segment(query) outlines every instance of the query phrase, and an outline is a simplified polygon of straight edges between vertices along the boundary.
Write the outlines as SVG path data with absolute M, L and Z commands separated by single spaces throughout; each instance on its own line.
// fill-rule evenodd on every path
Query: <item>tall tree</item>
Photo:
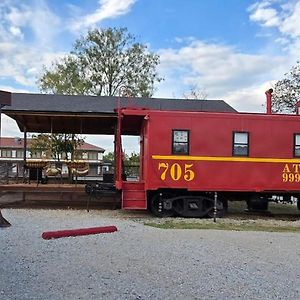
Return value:
M 277 82 L 274 87 L 273 100 L 273 111 L 280 113 L 295 113 L 295 105 L 300 99 L 300 62 L 298 61 L 296 65 L 292 67 L 289 73 L 285 74 L 285 78 Z
M 151 97 L 154 91 L 154 83 L 162 80 L 158 75 L 156 69 L 159 63 L 159 56 L 149 51 L 146 45 L 136 42 L 134 36 L 130 34 L 126 28 L 110 28 L 106 29 L 97 29 L 89 31 L 86 36 L 82 37 L 76 41 L 73 51 L 64 58 L 59 61 L 53 63 L 51 69 L 45 69 L 43 74 L 39 81 L 40 89 L 45 92 L 64 94 L 80 94 L 106 96 L 124 96 L 128 95 L 133 96 Z

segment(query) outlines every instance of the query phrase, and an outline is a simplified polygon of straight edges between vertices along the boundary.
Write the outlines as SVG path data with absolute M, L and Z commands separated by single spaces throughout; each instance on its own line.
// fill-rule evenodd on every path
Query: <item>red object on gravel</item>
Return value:
M 117 230 L 116 226 L 106 226 L 102 227 L 95 227 L 91 228 L 75 229 L 69 230 L 53 231 L 45 232 L 42 234 L 42 238 L 47 240 L 52 239 L 66 237 L 71 237 L 78 236 L 95 234 L 104 233 L 111 233 L 117 231 Z

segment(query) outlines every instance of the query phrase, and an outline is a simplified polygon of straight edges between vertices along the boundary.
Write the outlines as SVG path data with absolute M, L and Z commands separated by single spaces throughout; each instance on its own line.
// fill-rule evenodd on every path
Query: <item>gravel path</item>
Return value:
M 0 229 L 0 300 L 23 299 L 190 299 L 300 299 L 300 234 L 288 233 L 241 232 L 207 230 L 166 230 L 148 227 L 121 214 L 104 211 L 57 210 L 2 209 L 2 215 L 13 224 L 10 228 Z M 43 240 L 40 235 L 45 231 L 80 228 L 107 225 L 116 225 L 119 232 L 80 237 Z

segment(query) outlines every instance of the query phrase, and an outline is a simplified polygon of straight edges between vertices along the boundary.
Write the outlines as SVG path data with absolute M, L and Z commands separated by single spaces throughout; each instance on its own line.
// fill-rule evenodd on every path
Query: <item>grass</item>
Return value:
M 272 226 L 268 225 L 250 224 L 238 224 L 222 223 L 221 221 L 216 223 L 209 223 L 193 223 L 186 221 L 179 222 L 171 221 L 167 221 L 164 223 L 154 223 L 150 222 L 144 224 L 146 225 L 158 228 L 165 229 L 213 229 L 218 230 L 241 231 L 254 231 L 275 232 L 285 232 L 300 233 L 300 227 L 288 226 L 280 226 L 276 225 Z
M 289 204 L 269 203 L 268 213 L 261 213 L 245 212 L 246 204 L 244 201 L 236 201 L 234 202 L 229 202 L 228 212 L 223 219 L 218 218 L 216 223 L 211 219 L 192 221 L 189 219 L 182 220 L 170 219 L 165 220 L 161 218 L 159 222 L 153 221 L 146 222 L 145 225 L 163 229 L 209 229 L 235 231 L 253 231 L 276 232 L 281 232 L 300 233 L 300 227 L 293 226 L 292 222 L 300 220 L 300 212 L 295 205 Z

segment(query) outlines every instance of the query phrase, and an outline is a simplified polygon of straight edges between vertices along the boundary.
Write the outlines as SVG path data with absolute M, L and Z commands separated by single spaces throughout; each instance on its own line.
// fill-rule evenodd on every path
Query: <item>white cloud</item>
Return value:
M 224 98 L 228 104 L 229 104 L 237 110 L 241 112 L 266 112 L 266 99 L 265 92 L 273 86 L 275 82 L 273 80 L 272 82 L 268 81 L 260 85 L 255 85 L 240 89 L 234 90 L 224 94 Z
M 180 45 L 178 49 L 160 49 L 161 61 L 160 72 L 166 79 L 160 86 L 156 96 L 180 98 L 191 86 L 195 85 L 207 91 L 209 99 L 223 99 L 240 111 L 251 111 L 255 112 L 264 111 L 262 106 L 265 102 L 264 92 L 276 81 L 283 78 L 285 73 L 299 60 L 300 46 L 300 0 L 289 1 L 289 3 L 279 0 L 262 0 L 248 8 L 250 21 L 260 24 L 264 29 L 262 33 L 272 39 L 268 45 L 257 54 L 242 52 L 232 46 L 209 43 L 194 39 L 187 40 L 183 38 L 175 37 Z M 274 55 L 274 41 L 281 50 L 282 54 Z M 274 28 L 278 30 L 274 34 Z
M 249 89 L 249 87 L 257 86 L 268 80 L 278 79 L 287 62 L 286 57 L 272 57 L 272 64 L 270 64 L 270 57 L 266 54 L 251 54 L 243 53 L 232 47 L 224 45 L 212 44 L 194 40 L 190 44 L 178 49 L 161 49 L 159 52 L 161 59 L 160 73 L 165 77 L 165 81 L 161 85 L 160 91 L 155 95 L 162 97 L 175 97 L 179 98 L 192 86 L 196 85 L 206 90 L 208 94 L 208 98 L 222 98 L 227 101 L 227 95 L 241 95 L 242 90 L 247 91 L 248 95 L 253 88 Z M 247 102 L 243 102 L 243 106 L 245 110 L 257 110 L 261 109 L 256 105 L 254 99 L 249 98 Z
M 53 60 L 62 56 L 66 53 L 55 51 L 56 43 L 56 38 L 60 31 L 59 27 L 61 23 L 60 18 L 51 11 L 44 0 L 32 1 L 30 5 L 21 4 L 17 1 L 6 1 L 0 5 L 0 80 L 4 80 L 13 81 L 22 86 L 29 87 L 36 90 L 36 82 L 44 65 L 49 66 Z M 31 41 L 29 45 L 28 41 L 29 37 Z
M 259 23 L 262 27 L 273 27 L 278 29 L 279 33 L 285 36 L 292 38 L 300 38 L 300 1 L 298 0 L 292 1 L 278 5 L 277 2 L 281 3 L 281 2 L 273 0 L 274 1 L 265 0 L 258 2 L 249 7 L 250 16 L 249 17 L 251 21 Z
M 131 8 L 137 0 L 99 0 L 99 8 L 93 13 L 78 17 L 70 23 L 70 28 L 75 31 L 84 29 L 89 28 L 94 26 L 98 23 L 106 19 L 113 18 L 126 14 L 130 11 Z
M 283 20 L 279 28 L 279 29 L 282 33 L 290 36 L 294 38 L 298 37 L 299 39 L 300 35 L 300 1 L 298 2 L 297 2 L 293 8 L 289 10 L 289 15 L 285 18 Z
M 262 26 L 270 27 L 277 26 L 279 25 L 281 20 L 280 19 L 277 12 L 274 8 L 268 6 L 272 4 L 268 1 L 263 1 L 259 3 L 257 3 L 249 8 L 249 11 L 253 13 L 250 16 L 250 20 L 256 22 L 258 22 L 262 24 Z
M 18 37 L 22 39 L 24 38 L 24 37 L 23 33 L 22 33 L 20 28 L 15 26 L 11 26 L 9 29 L 9 30 L 13 36 Z
M 16 3 L 9 5 L 4 9 L 0 10 L 0 15 L 2 19 L 2 24 L 10 26 L 10 32 L 15 36 L 24 37 L 24 33 L 25 29 L 30 31 L 34 38 L 38 42 L 40 46 L 47 46 L 51 45 L 55 36 L 60 32 L 62 27 L 62 23 L 59 17 L 51 11 L 47 4 L 46 0 L 41 0 L 30 3 L 31 5 L 20 4 Z
M 41 51 L 41 49 L 26 45 L 27 44 L 13 43 L 0 43 L 0 79 L 13 79 L 17 83 L 21 85 L 33 88 L 36 87 L 36 81 L 39 76 L 42 69 L 43 65 L 49 66 L 53 60 L 57 59 L 63 56 L 66 53 L 60 52 L 48 52 L 45 50 Z
M 27 6 L 22 5 L 21 7 L 15 7 L 13 6 L 9 8 L 9 11 L 5 16 L 6 21 L 11 24 L 18 27 L 22 27 L 26 25 L 30 20 L 33 16 L 31 9 Z

